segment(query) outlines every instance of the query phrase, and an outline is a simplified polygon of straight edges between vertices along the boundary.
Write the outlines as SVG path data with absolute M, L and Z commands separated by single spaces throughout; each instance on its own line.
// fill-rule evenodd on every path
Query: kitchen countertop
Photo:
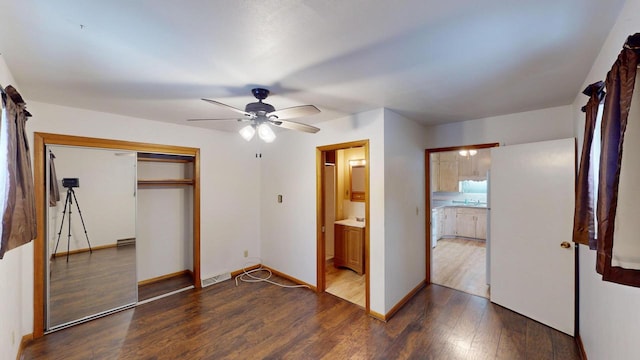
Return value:
M 342 219 L 344 220 L 339 220 L 334 222 L 334 224 L 344 225 L 353 227 L 364 228 L 366 224 L 363 220 L 363 222 L 358 221 L 355 219 Z
M 445 200 L 434 200 L 432 203 L 432 210 L 434 209 L 448 207 L 460 207 L 471 208 L 488 209 L 486 202 L 475 203 L 477 202 L 472 202 L 466 203 L 457 201 Z

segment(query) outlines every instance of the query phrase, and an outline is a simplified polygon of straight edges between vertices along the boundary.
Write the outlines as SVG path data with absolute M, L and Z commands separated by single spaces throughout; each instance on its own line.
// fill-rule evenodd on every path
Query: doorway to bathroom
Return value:
M 427 206 L 431 209 L 428 221 L 427 271 L 430 282 L 483 297 L 489 298 L 490 281 L 489 274 L 489 260 L 490 232 L 489 225 L 490 211 L 488 189 L 491 159 L 490 148 L 499 144 L 482 144 L 476 145 L 434 149 L 426 149 L 427 192 L 429 196 Z
M 368 140 L 351 142 L 317 147 L 317 255 L 317 275 L 318 291 L 326 292 L 362 307 L 369 313 L 369 223 L 369 155 Z

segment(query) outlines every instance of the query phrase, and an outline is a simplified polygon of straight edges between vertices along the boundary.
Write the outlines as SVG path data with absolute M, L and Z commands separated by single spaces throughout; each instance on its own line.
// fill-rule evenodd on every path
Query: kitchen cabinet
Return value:
M 480 239 L 486 239 L 487 210 L 482 208 L 474 208 L 458 207 L 456 211 L 456 236 Z
M 334 228 L 335 244 L 334 267 L 345 267 L 353 270 L 361 276 L 364 272 L 364 228 L 357 227 L 338 224 L 334 224 Z
M 433 153 L 429 156 L 431 156 L 430 163 L 430 191 L 435 192 L 439 191 L 439 154 L 437 153 Z
M 439 178 L 438 191 L 447 192 L 459 192 L 458 177 L 458 163 L 451 161 L 440 161 L 439 166 Z
M 491 161 L 491 153 L 489 149 L 483 149 L 485 150 L 480 150 L 476 157 L 476 166 L 475 170 L 477 175 L 478 175 L 480 180 L 485 180 L 487 177 L 487 173 L 490 169 Z
M 445 207 L 443 210 L 444 217 L 443 222 L 443 231 L 442 236 L 456 237 L 456 207 Z
M 490 151 L 486 149 L 479 149 L 476 155 L 470 156 L 459 156 L 458 161 L 458 177 L 460 181 L 465 180 L 485 180 L 488 171 L 490 167 Z
M 478 211 L 476 214 L 476 235 L 475 237 L 479 239 L 485 239 L 486 241 L 487 235 L 487 210 L 482 210 L 484 211 Z
M 437 240 L 443 237 L 444 233 L 445 223 L 445 217 L 444 208 L 438 208 L 436 212 L 437 229 L 436 236 L 436 240 Z
M 431 176 L 431 190 L 435 192 L 459 192 L 458 179 L 458 156 L 456 152 L 444 152 L 437 154 L 432 154 L 431 163 L 431 167 L 432 171 Z
M 476 238 L 476 217 L 474 209 L 458 208 L 456 212 L 456 235 L 461 237 Z

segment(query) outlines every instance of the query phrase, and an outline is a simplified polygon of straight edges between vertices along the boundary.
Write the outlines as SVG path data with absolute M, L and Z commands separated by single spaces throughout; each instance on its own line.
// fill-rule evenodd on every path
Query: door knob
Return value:
M 559 245 L 563 248 L 567 249 L 571 247 L 570 243 L 566 241 L 563 242 Z

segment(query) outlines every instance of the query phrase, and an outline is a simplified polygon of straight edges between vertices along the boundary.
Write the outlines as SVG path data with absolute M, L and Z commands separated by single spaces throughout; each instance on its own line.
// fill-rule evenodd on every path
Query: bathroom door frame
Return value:
M 324 229 L 328 226 L 333 226 L 333 224 L 325 224 L 325 218 L 324 213 L 325 209 L 324 170 L 324 165 L 326 152 L 347 149 L 357 147 L 364 147 L 365 159 L 365 218 L 369 223 L 370 215 L 370 198 L 369 171 L 370 167 L 369 144 L 369 139 L 322 146 L 316 148 L 316 200 L 317 208 L 316 212 L 317 222 L 316 220 L 317 227 L 316 231 L 317 237 L 317 292 L 321 293 L 326 291 L 326 271 L 325 267 L 326 261 L 326 245 Z M 366 314 L 370 314 L 370 259 L 369 253 L 370 245 L 370 226 L 365 226 L 365 253 L 364 257 L 365 265 L 365 310 Z

